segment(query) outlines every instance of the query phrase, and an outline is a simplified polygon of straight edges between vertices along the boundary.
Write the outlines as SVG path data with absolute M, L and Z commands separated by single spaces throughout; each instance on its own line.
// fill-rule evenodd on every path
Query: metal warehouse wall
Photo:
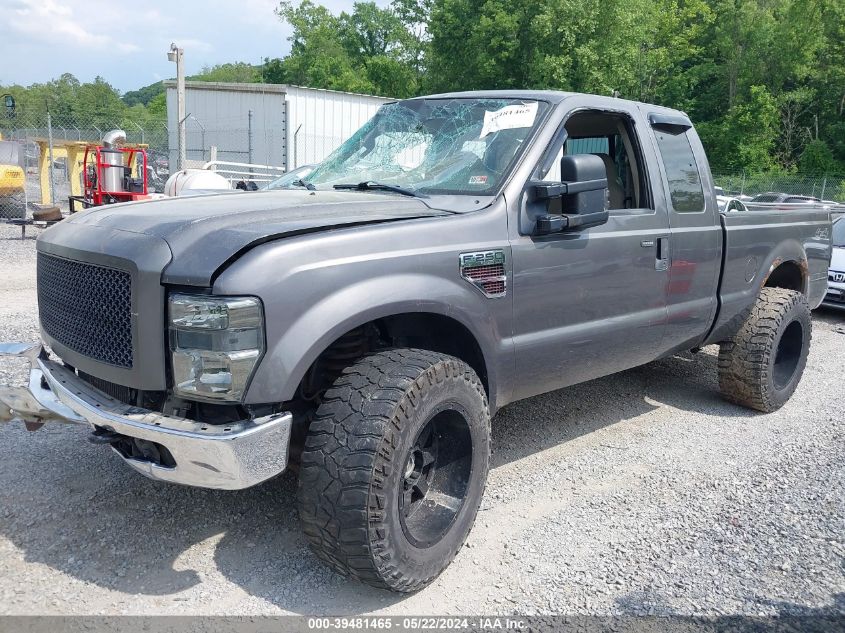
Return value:
M 387 98 L 292 86 L 286 86 L 288 106 L 288 142 L 290 162 L 291 167 L 319 162 L 344 141 L 373 116 L 381 105 L 392 100 Z
M 285 91 L 283 86 L 275 85 L 203 82 L 186 82 L 186 157 L 188 161 L 204 162 L 210 159 L 210 146 L 218 147 L 218 160 L 257 163 L 284 167 L 286 163 Z M 167 81 L 166 88 L 170 157 L 171 166 L 178 163 L 178 135 L 176 93 L 175 82 Z M 252 111 L 250 135 L 250 111 Z
M 392 99 L 286 85 L 201 82 L 186 82 L 186 157 L 188 161 L 199 163 L 209 160 L 211 146 L 218 147 L 218 160 L 249 162 L 291 168 L 308 163 L 319 162 L 373 116 L 380 105 Z M 175 81 L 165 81 L 166 89 L 170 156 L 171 166 L 178 163 L 178 135 Z M 252 113 L 250 134 L 250 109 Z

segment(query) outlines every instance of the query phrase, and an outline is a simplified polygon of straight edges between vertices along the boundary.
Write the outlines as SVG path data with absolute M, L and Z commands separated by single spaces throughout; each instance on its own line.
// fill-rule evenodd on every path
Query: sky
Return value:
M 281 57 L 289 51 L 288 37 L 291 31 L 274 13 L 278 0 L 134 0 L 0 0 L 0 60 L 0 85 L 43 83 L 69 71 L 81 81 L 90 81 L 99 75 L 123 93 L 168 78 L 175 77 L 175 64 L 168 61 L 166 55 L 172 41 L 185 49 L 186 75 L 196 74 L 205 66 L 237 61 L 259 64 L 266 57 Z M 320 0 L 333 11 L 351 10 L 352 1 Z M 379 5 L 388 5 L 388 0 L 376 0 Z

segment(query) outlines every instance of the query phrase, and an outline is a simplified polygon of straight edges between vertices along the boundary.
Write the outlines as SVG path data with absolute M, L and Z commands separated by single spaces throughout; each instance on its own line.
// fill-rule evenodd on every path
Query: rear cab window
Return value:
M 666 176 L 673 210 L 679 213 L 688 213 L 701 212 L 705 210 L 705 198 L 699 169 L 686 131 L 674 134 L 669 131 L 653 129 Z

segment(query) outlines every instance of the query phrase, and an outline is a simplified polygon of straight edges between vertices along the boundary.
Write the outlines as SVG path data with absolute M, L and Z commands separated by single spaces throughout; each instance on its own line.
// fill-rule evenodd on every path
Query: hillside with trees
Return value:
M 293 29 L 287 56 L 266 59 L 261 67 L 237 62 L 203 69 L 193 80 L 281 83 L 398 97 L 453 90 L 521 87 L 589 92 L 657 103 L 686 110 L 697 125 L 715 170 L 725 172 L 789 172 L 819 175 L 845 173 L 845 3 L 841 0 L 504 0 L 395 0 L 384 9 L 371 2 L 356 2 L 351 10 L 335 14 L 316 2 L 281 2 L 275 14 Z M 128 118 L 142 123 L 164 117 L 164 96 L 161 82 L 121 95 L 102 78 L 83 84 L 67 73 L 52 82 L 28 86 L 0 86 L 0 91 L 15 95 L 20 111 L 43 112 L 49 104 L 52 113 L 105 122 Z
M 798 170 L 812 174 L 845 173 L 845 4 L 840 0 L 510 0 L 396 0 L 384 10 L 371 3 L 356 3 L 351 13 L 334 14 L 308 0 L 300 3 L 282 2 L 277 13 L 293 27 L 290 55 L 267 64 L 273 81 L 402 97 L 423 93 L 465 89 L 506 88 L 538 88 L 596 93 L 652 102 L 686 110 L 698 126 L 716 171 L 745 171 Z

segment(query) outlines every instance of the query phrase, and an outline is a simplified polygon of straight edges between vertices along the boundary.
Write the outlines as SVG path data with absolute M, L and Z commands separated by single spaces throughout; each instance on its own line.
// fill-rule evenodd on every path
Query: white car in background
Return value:
M 748 210 L 744 203 L 737 198 L 729 196 L 717 195 L 717 203 L 720 212 L 744 212 Z
M 317 164 L 307 164 L 294 169 L 286 173 L 282 176 L 259 188 L 263 190 L 292 189 L 306 186 L 303 181 L 315 168 Z

